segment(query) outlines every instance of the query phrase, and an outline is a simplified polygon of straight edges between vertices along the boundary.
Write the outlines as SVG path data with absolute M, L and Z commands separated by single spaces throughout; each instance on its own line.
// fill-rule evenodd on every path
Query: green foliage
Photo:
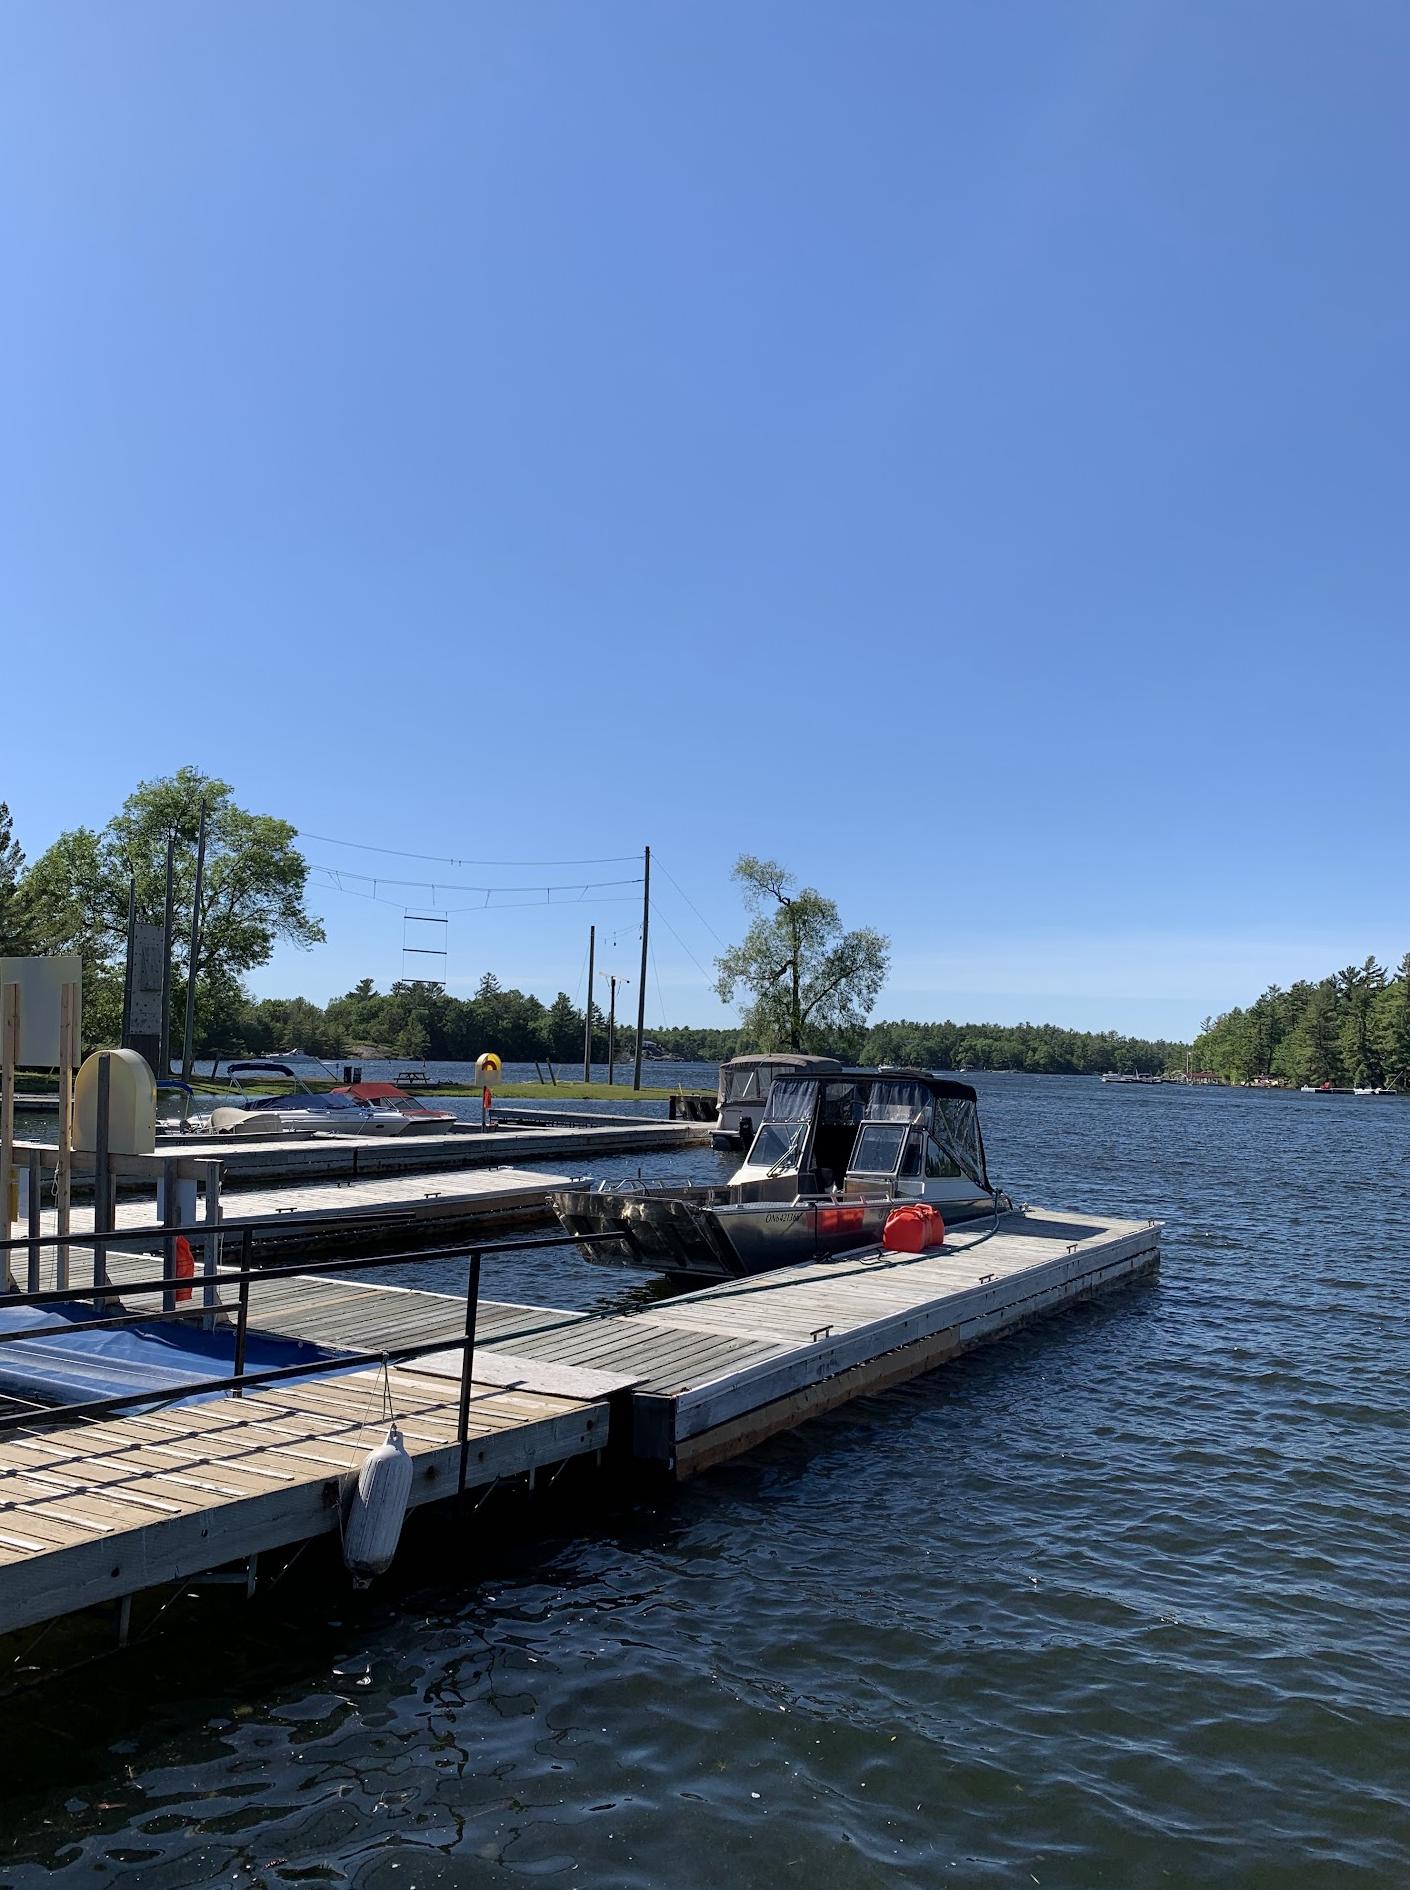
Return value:
M 207 809 L 207 836 L 196 966 L 199 1043 L 210 1044 L 214 1020 L 228 1022 L 242 974 L 268 961 L 277 939 L 304 946 L 323 941 L 323 927 L 304 907 L 307 865 L 295 846 L 296 830 L 283 821 L 236 807 L 229 785 L 186 766 L 172 776 L 140 784 L 101 832 L 82 827 L 62 834 L 22 877 L 20 891 L 34 949 L 45 952 L 78 951 L 84 963 L 84 1031 L 90 1042 L 115 1041 L 119 1026 L 129 884 L 135 889 L 137 917 L 145 923 L 163 922 L 167 836 L 175 836 L 173 974 L 173 1019 L 179 1019 L 183 1008 L 201 805 Z
M 1372 956 L 1313 983 L 1299 982 L 1285 990 L 1273 985 L 1247 1009 L 1237 1008 L 1206 1022 L 1190 1053 L 1197 1067 L 1212 1069 L 1234 1083 L 1272 1075 L 1291 1087 L 1309 1085 L 1410 1087 L 1410 956 L 1407 952 L 1392 978 Z
M 1182 1069 L 1186 1047 L 1171 1041 L 1128 1038 L 1114 1033 L 1083 1033 L 1049 1025 L 1019 1025 L 901 1022 L 876 1023 L 867 1033 L 856 1055 L 865 1064 L 896 1063 L 935 1069 L 1021 1071 L 1044 1074 L 1098 1074 L 1106 1071 L 1160 1073 Z
M 7 804 L 0 800 L 0 955 L 24 955 L 30 948 L 30 929 L 19 887 L 19 881 L 25 856 L 12 831 L 12 818 Z
M 744 1031 L 762 1048 L 815 1049 L 826 1040 L 863 1029 L 887 971 L 890 940 L 867 928 L 843 933 L 836 904 L 811 888 L 802 888 L 780 863 L 746 855 L 739 857 L 732 874 L 742 886 L 747 909 L 755 916 L 743 941 L 717 959 L 717 992 L 728 1003 L 739 986 L 753 995 L 744 1017 Z

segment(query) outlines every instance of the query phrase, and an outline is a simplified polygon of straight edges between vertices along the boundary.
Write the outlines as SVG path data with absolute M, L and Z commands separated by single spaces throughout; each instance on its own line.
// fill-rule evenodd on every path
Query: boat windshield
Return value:
M 907 1124 L 888 1122 L 867 1122 L 860 1129 L 849 1163 L 849 1172 L 876 1175 L 893 1175 L 897 1172 L 908 1137 Z
M 724 1070 L 724 1102 L 763 1101 L 769 1093 L 770 1066 L 754 1066 Z
M 759 1128 L 747 1158 L 751 1166 L 762 1166 L 777 1172 L 793 1171 L 799 1167 L 808 1126 L 807 1119 L 797 1120 L 766 1120 Z

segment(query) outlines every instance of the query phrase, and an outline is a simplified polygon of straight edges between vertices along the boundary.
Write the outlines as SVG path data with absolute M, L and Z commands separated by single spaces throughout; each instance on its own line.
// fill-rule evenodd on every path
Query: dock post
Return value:
M 27 1272 L 27 1291 L 34 1293 L 41 1290 L 42 1185 L 43 1181 L 42 1151 L 36 1147 L 30 1150 L 28 1165 L 28 1200 L 27 1229 L 31 1243 L 28 1251 Z
M 203 1303 L 205 1314 L 202 1323 L 207 1330 L 213 1328 L 219 1303 L 216 1280 L 221 1256 L 221 1236 L 217 1230 L 207 1234 L 203 1241 L 202 1269 L 204 1278 Z M 217 1159 L 198 1162 L 196 1166 L 201 1178 L 204 1209 L 203 1220 L 210 1229 L 218 1229 L 222 1218 L 221 1192 L 222 1163 Z
M 234 1346 L 233 1376 L 238 1380 L 244 1376 L 249 1304 L 250 1274 L 252 1258 L 252 1230 L 247 1226 L 242 1233 L 236 1332 Z M 231 1392 L 232 1397 L 239 1398 L 243 1395 L 238 1382 Z
M 161 1212 L 162 1225 L 168 1229 L 179 1227 L 189 1218 L 184 1211 L 187 1193 L 180 1180 L 169 1171 L 163 1178 Z M 162 1274 L 169 1281 L 176 1272 L 176 1248 L 174 1235 L 167 1233 L 162 1242 Z M 174 1312 L 176 1305 L 175 1288 L 169 1285 L 162 1288 L 161 1304 L 163 1312 Z
M 93 1247 L 93 1286 L 98 1289 L 107 1285 L 105 1234 L 111 1231 L 113 1202 L 110 1181 L 109 1124 L 111 1073 L 109 1053 L 103 1051 L 98 1059 L 94 1164 Z
M 473 1363 L 481 1267 L 481 1253 L 477 1250 L 471 1253 L 466 1298 L 461 1378 L 458 1417 L 458 1435 L 460 1447 L 458 1493 L 464 1495 L 467 1483 L 469 1446 L 469 1413 L 473 1376 Z

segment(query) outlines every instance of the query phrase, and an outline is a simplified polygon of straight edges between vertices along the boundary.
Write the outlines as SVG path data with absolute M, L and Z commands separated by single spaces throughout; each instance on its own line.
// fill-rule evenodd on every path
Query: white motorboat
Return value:
M 718 1151 L 747 1150 L 752 1144 L 757 1126 L 762 1121 L 771 1085 L 778 1077 L 803 1075 L 841 1067 L 835 1058 L 788 1052 L 737 1056 L 720 1065 L 716 1120 L 711 1132 L 711 1146 Z
M 211 1130 L 218 1135 L 304 1135 L 357 1136 L 402 1134 L 412 1126 L 409 1118 L 395 1109 L 371 1104 L 344 1091 L 315 1092 L 285 1062 L 245 1061 L 229 1064 L 226 1072 L 238 1102 L 212 1108 L 209 1119 Z M 286 1092 L 267 1095 L 251 1094 L 246 1085 L 252 1079 L 277 1079 L 290 1086 Z

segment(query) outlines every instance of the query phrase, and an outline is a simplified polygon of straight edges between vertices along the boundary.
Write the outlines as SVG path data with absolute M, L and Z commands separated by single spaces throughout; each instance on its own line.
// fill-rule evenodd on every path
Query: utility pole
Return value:
M 590 926 L 583 1068 L 583 1081 L 585 1085 L 591 1084 L 592 1028 L 595 948 L 595 926 Z
M 170 1031 L 171 963 L 173 943 L 174 908 L 174 864 L 175 832 L 170 831 L 167 843 L 163 939 L 161 1015 L 158 1076 L 166 1079 L 170 1074 Z
M 201 899 L 206 841 L 207 809 L 204 799 L 201 805 L 190 936 L 183 1040 L 182 1081 L 189 1085 L 191 1077 L 195 1007 L 196 970 L 200 944 L 200 925 Z M 182 1117 L 185 1121 L 187 1099 L 183 1091 Z
M 130 874 L 127 916 L 125 969 L 120 1043 L 123 1048 L 130 1048 L 131 1017 L 135 968 L 136 906 L 135 877 Z
M 648 964 L 650 875 L 650 848 L 648 844 L 644 849 L 643 903 L 641 935 L 641 950 L 633 1088 L 639 1091 L 641 1087 L 642 1057 Z

